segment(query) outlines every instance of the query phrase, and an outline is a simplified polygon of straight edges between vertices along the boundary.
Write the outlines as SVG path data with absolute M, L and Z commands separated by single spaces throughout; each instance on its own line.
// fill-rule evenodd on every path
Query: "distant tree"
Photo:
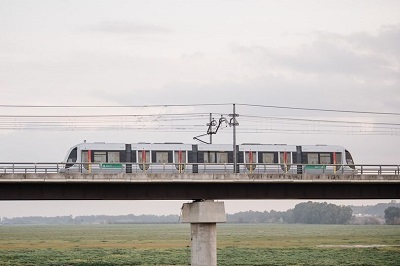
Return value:
M 294 223 L 317 224 L 345 224 L 349 222 L 352 216 L 352 212 L 351 208 L 344 206 L 338 206 L 333 204 L 323 203 L 317 203 L 309 201 L 309 202 L 297 204 L 293 210 L 292 215 L 292 219 Z
M 400 224 L 400 208 L 396 207 L 389 207 L 384 211 L 385 215 L 385 218 L 386 224 L 392 224 L 390 225 L 396 224 Z
M 347 224 L 350 220 L 352 217 L 353 212 L 351 208 L 347 206 L 337 206 L 337 224 Z

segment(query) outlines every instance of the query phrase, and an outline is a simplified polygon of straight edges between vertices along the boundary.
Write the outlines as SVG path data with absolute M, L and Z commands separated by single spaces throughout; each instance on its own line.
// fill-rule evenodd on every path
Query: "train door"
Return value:
M 249 150 L 251 151 L 245 151 L 245 166 L 247 170 L 251 173 L 253 173 L 256 168 L 257 164 L 257 152 L 253 151 Z
M 291 152 L 283 151 L 284 152 L 280 152 L 280 160 L 281 170 L 285 172 L 283 173 L 287 173 L 290 170 L 292 162 L 292 156 Z
M 138 165 L 141 171 L 146 171 L 149 169 L 151 160 L 150 157 L 150 150 L 146 150 L 142 149 L 144 150 L 138 151 L 137 159 L 138 157 Z
M 179 151 L 174 151 L 174 159 L 175 167 L 178 171 L 178 173 L 183 173 L 186 167 L 187 159 L 187 153 L 186 151 L 178 150 Z
M 334 166 L 333 168 L 334 174 L 342 168 L 342 153 L 340 152 L 333 152 L 332 155 L 332 163 Z

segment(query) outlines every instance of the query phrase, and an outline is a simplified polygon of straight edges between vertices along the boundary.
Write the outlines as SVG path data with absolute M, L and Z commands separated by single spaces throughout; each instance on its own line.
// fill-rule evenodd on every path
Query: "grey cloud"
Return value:
M 376 36 L 370 34 L 364 33 L 357 33 L 350 35 L 347 39 L 358 47 L 364 49 L 366 49 L 388 55 L 391 57 L 395 57 L 400 61 L 400 24 L 395 25 L 390 25 L 382 27 Z
M 120 21 L 106 21 L 90 27 L 87 27 L 85 30 L 96 32 L 110 33 L 117 34 L 164 34 L 169 33 L 172 31 L 165 27 L 160 26 L 151 24 L 138 22 Z
M 301 72 L 337 73 L 352 74 L 361 74 L 373 67 L 385 65 L 385 61 L 374 56 L 369 56 L 361 55 L 355 52 L 335 44 L 321 40 L 314 43 L 310 46 L 304 47 L 295 55 L 286 55 L 284 54 L 280 55 L 274 54 L 270 56 L 274 62 L 283 65 Z
M 383 27 L 376 36 L 366 33 L 359 33 L 348 35 L 342 35 L 327 33 L 316 33 L 316 39 L 313 43 L 302 46 L 293 52 L 288 52 L 280 50 L 274 50 L 263 47 L 234 47 L 233 52 L 243 57 L 243 62 L 249 66 L 258 67 L 260 66 L 271 69 L 287 69 L 301 73 L 323 74 L 336 74 L 353 75 L 362 77 L 379 76 L 385 79 L 398 80 L 399 73 L 398 69 L 400 53 L 398 47 L 400 47 L 400 25 Z
M 140 93 L 136 90 L 117 95 L 109 91 L 104 91 L 96 94 L 96 97 L 103 97 L 122 105 L 137 104 L 145 103 L 150 104 L 172 103 L 176 104 L 207 103 L 250 103 L 282 105 L 303 106 L 326 106 L 330 102 L 337 102 L 333 105 L 337 108 L 349 109 L 349 105 L 354 109 L 365 109 L 369 107 L 373 108 L 369 102 L 365 106 L 363 102 L 355 102 L 356 97 L 363 89 L 356 86 L 348 92 L 349 85 L 346 80 L 327 80 L 327 84 L 323 85 L 317 82 L 309 81 L 301 79 L 296 79 L 290 80 L 283 77 L 275 77 L 271 75 L 265 75 L 264 77 L 249 79 L 238 82 L 226 81 L 206 83 L 190 82 L 181 82 L 177 81 L 168 83 L 162 88 L 152 93 Z

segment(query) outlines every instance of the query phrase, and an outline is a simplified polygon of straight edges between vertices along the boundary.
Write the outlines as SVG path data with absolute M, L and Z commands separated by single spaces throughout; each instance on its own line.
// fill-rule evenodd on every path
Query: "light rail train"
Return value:
M 233 145 L 225 144 L 194 144 L 172 143 L 134 143 L 130 144 L 97 142 L 89 143 L 84 142 L 70 148 L 63 163 L 63 167 L 59 172 L 70 173 L 224 173 L 291 173 L 295 174 L 322 173 L 354 174 L 356 171 L 352 157 L 349 151 L 340 146 L 328 145 L 303 145 L 267 144 L 242 144 L 236 146 L 237 156 L 236 171 L 234 171 L 234 158 Z

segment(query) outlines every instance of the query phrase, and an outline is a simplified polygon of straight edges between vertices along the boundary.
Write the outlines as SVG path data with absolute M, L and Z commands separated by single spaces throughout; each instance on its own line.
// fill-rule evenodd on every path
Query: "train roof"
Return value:
M 315 145 L 298 145 L 276 144 L 245 143 L 239 145 L 242 151 L 249 150 L 258 151 L 264 150 L 287 151 L 296 152 L 297 146 L 301 146 L 303 152 L 341 152 L 345 150 L 345 148 L 341 146 L 337 145 L 323 145 L 319 144 Z M 131 143 L 131 148 L 134 150 L 149 149 L 156 150 L 179 149 L 187 150 L 191 150 L 193 145 L 197 145 L 199 151 L 212 151 L 233 150 L 232 144 L 186 144 L 179 142 L 151 143 L 140 142 L 136 143 Z M 109 149 L 110 150 L 126 150 L 125 143 L 117 143 L 95 142 L 90 143 L 84 142 L 71 147 L 70 151 L 76 147 L 78 147 L 83 150 Z

